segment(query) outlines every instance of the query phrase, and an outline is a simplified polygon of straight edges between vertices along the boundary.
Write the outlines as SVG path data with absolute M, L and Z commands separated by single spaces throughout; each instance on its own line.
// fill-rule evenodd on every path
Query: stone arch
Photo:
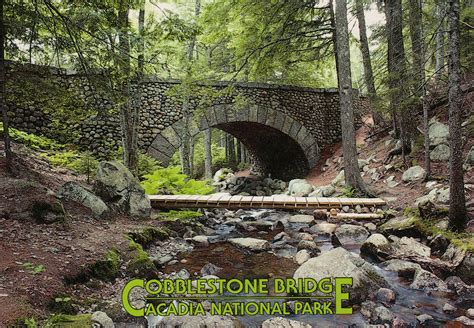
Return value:
M 319 149 L 316 139 L 305 126 L 284 112 L 273 110 L 258 106 L 247 107 L 236 110 L 232 104 L 220 104 L 209 107 L 201 114 L 197 120 L 193 120 L 189 128 L 190 135 L 194 137 L 200 132 L 210 128 L 216 128 L 224 131 L 232 135 L 242 142 L 251 154 L 256 170 L 263 174 L 269 174 L 275 178 L 287 179 L 304 176 L 310 168 L 314 167 L 319 157 Z M 164 165 L 168 165 L 170 159 L 179 148 L 181 144 L 180 134 L 184 127 L 184 122 L 180 120 L 169 126 L 156 136 L 147 152 L 157 159 Z

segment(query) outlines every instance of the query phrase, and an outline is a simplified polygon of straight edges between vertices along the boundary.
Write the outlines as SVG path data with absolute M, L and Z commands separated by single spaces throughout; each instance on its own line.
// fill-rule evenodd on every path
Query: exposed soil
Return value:
M 13 323 L 20 318 L 35 316 L 42 317 L 47 314 L 48 303 L 56 295 L 69 294 L 72 288 L 64 282 L 64 277 L 77 275 L 86 265 L 103 258 L 104 253 L 112 247 L 123 250 L 128 241 L 123 237 L 126 233 L 144 226 L 151 226 L 153 222 L 142 221 L 137 222 L 124 217 L 118 217 L 105 221 L 94 220 L 89 215 L 88 210 L 67 201 L 63 205 L 69 216 L 65 223 L 43 224 L 37 223 L 32 216 L 31 210 L 34 203 L 48 198 L 48 190 L 56 190 L 64 182 L 73 180 L 85 184 L 83 179 L 66 170 L 53 168 L 42 159 L 35 156 L 21 145 L 14 145 L 15 157 L 14 178 L 7 176 L 4 169 L 4 158 L 0 158 L 0 236 L 0 319 L 0 327 Z M 45 270 L 36 274 L 31 269 L 25 267 L 25 263 L 30 263 L 35 267 L 42 265 Z

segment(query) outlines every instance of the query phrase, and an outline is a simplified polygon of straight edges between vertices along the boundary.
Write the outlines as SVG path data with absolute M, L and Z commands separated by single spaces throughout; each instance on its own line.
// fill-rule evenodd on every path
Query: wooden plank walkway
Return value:
M 292 209 L 326 209 L 341 208 L 345 206 L 353 207 L 357 205 L 369 207 L 376 207 L 386 205 L 386 201 L 379 198 L 342 198 L 320 197 L 296 197 L 284 195 L 262 196 L 233 196 L 221 194 L 205 195 L 153 195 L 149 196 L 153 208 L 222 208 L 237 209 L 241 208 Z

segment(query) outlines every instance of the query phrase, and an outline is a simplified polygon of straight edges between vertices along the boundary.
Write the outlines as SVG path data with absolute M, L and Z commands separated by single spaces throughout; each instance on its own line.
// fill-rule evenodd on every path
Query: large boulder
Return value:
M 114 161 L 106 161 L 99 164 L 97 171 L 94 189 L 95 193 L 101 197 L 104 201 L 108 202 L 123 212 L 128 214 L 133 217 L 142 218 L 149 218 L 151 211 L 151 206 L 150 201 L 139 182 L 127 168 L 121 163 Z
M 426 173 L 424 169 L 420 166 L 413 166 L 408 169 L 403 173 L 402 177 L 402 181 L 404 182 L 408 182 L 420 180 L 424 178 Z
M 414 279 L 409 288 L 424 290 L 428 290 L 439 291 L 447 292 L 448 290 L 447 284 L 442 280 L 432 273 L 427 271 L 423 269 L 417 269 L 415 272 Z
M 289 182 L 288 189 L 288 194 L 292 196 L 308 196 L 313 190 L 313 186 L 303 179 L 294 179 Z
M 467 252 L 464 258 L 459 266 L 458 266 L 456 271 L 459 277 L 464 281 L 469 284 L 474 284 L 474 256 L 471 252 Z
M 353 304 L 359 303 L 366 299 L 370 294 L 375 293 L 380 287 L 388 287 L 388 283 L 377 271 L 372 264 L 368 263 L 358 255 L 350 252 L 341 247 L 338 247 L 316 257 L 310 259 L 301 265 L 294 274 L 294 279 L 307 278 L 312 278 L 318 280 L 327 277 L 353 277 L 353 285 L 349 288 L 350 292 L 350 303 Z
M 105 312 L 99 311 L 97 311 L 92 314 L 91 319 L 92 322 L 97 324 L 100 325 L 101 328 L 115 328 L 114 322 L 112 320 Z
M 430 146 L 436 146 L 440 144 L 447 144 L 448 142 L 449 130 L 448 126 L 442 123 L 435 121 L 430 124 L 428 134 L 429 132 Z
M 431 254 L 431 249 L 427 246 L 410 237 L 402 237 L 393 244 L 393 251 L 392 258 L 408 259 L 414 257 L 422 257 L 429 258 Z
M 325 186 L 317 187 L 313 192 L 308 195 L 311 197 L 329 197 L 333 195 L 336 191 L 335 187 L 332 185 L 327 185 Z
M 379 227 L 380 231 L 387 235 L 393 234 L 398 236 L 415 235 L 419 234 L 418 229 L 418 224 L 420 220 L 418 217 L 412 216 L 414 217 L 398 217 L 392 218 L 383 224 Z
M 384 270 L 395 272 L 400 276 L 412 278 L 416 271 L 421 270 L 421 266 L 419 264 L 403 260 L 397 259 L 393 259 L 382 263 L 382 266 L 386 269 Z
M 362 245 L 366 240 L 369 235 L 369 233 L 364 227 L 356 225 L 347 224 L 343 224 L 337 228 L 334 233 L 334 237 L 336 244 L 339 244 L 343 246 L 354 245 Z
M 102 199 L 95 195 L 93 192 L 73 181 L 69 181 L 62 185 L 58 192 L 58 196 L 71 200 L 80 204 L 90 209 L 93 217 L 97 218 L 101 218 L 105 217 L 109 213 L 109 209 L 107 205 L 102 201 Z
M 370 255 L 374 256 L 378 258 L 385 258 L 390 255 L 392 251 L 390 243 L 384 235 L 376 233 L 370 236 L 361 246 L 361 252 Z
M 449 160 L 450 156 L 450 147 L 445 144 L 438 144 L 430 153 L 430 159 L 435 162 L 445 162 Z

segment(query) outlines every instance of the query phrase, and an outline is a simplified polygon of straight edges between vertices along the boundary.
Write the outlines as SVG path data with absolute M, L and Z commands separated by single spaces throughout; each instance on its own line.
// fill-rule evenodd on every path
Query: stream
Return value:
M 207 230 L 209 245 L 189 245 L 191 241 L 177 238 L 170 242 L 181 244 L 177 249 L 165 244 L 171 241 L 157 243 L 148 250 L 151 257 L 166 256 L 166 252 L 171 250 L 175 259 L 162 267 L 163 276 L 173 277 L 184 269 L 188 272 L 190 277 L 198 277 L 202 268 L 209 262 L 221 269 L 215 274 L 223 279 L 240 278 L 249 279 L 279 277 L 292 277 L 299 266 L 293 259 L 297 251 L 299 232 L 310 232 L 322 254 L 335 248 L 329 235 L 317 234 L 308 228 L 315 223 L 291 223 L 287 220 L 296 213 L 270 210 L 240 210 L 234 215 L 222 216 L 222 210 L 207 213 L 207 223 L 211 222 L 212 230 Z M 460 311 L 448 314 L 443 311 L 443 306 L 448 303 L 456 307 L 454 293 L 409 289 L 411 280 L 397 276 L 396 272 L 387 271 L 378 263 L 368 258 L 362 257 L 367 261 L 373 264 L 379 274 L 385 278 L 396 295 L 396 300 L 388 309 L 412 326 L 418 326 L 417 316 L 427 314 L 434 318 L 429 321 L 431 327 L 461 327 L 458 322 L 454 323 L 453 319 L 461 315 Z M 338 327 L 351 325 L 364 326 L 369 323 L 360 312 L 360 306 L 354 306 L 353 315 L 325 316 L 317 315 L 294 315 L 285 317 L 307 323 L 314 327 Z M 232 245 L 227 239 L 236 237 L 249 237 L 267 240 L 272 244 L 272 250 L 257 252 Z M 258 315 L 254 316 L 238 316 L 237 319 L 246 327 L 258 327 L 271 316 Z M 275 236 L 284 231 L 292 238 L 283 243 L 272 242 Z M 360 254 L 360 245 L 349 245 L 344 248 L 354 253 Z

